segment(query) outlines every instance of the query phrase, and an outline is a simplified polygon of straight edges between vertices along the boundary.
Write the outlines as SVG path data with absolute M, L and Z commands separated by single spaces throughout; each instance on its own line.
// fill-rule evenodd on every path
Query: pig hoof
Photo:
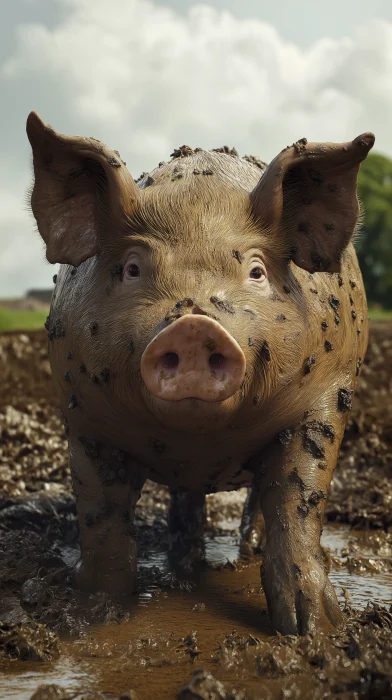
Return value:
M 244 559 L 249 559 L 254 557 L 261 553 L 263 547 L 264 533 L 255 527 L 251 527 L 246 532 L 242 534 L 240 545 L 240 557 Z
M 73 580 L 75 585 L 78 589 L 89 593 L 100 592 L 104 592 L 110 595 L 130 595 L 136 587 L 136 569 L 110 569 L 109 565 L 102 563 L 99 567 L 97 566 L 92 569 L 84 564 L 82 560 L 75 567 L 73 573 Z
M 253 547 L 248 541 L 244 540 L 242 540 L 240 544 L 240 559 L 247 560 L 255 558 L 260 552 L 260 551 L 257 547 Z
M 299 564 L 290 564 L 286 557 L 275 555 L 270 563 L 266 560 L 262 568 L 262 581 L 267 601 L 268 609 L 271 620 L 277 632 L 284 634 L 304 635 L 321 631 L 330 632 L 342 621 L 342 615 L 334 588 L 329 580 L 324 568 L 317 562 L 308 560 Z
M 207 562 L 205 554 L 204 544 L 191 546 L 184 556 L 184 552 L 174 551 L 171 554 L 172 563 L 176 569 L 187 572 L 190 572 L 198 570 L 207 566 Z
M 207 565 L 207 561 L 204 553 L 199 552 L 195 553 L 192 552 L 181 559 L 178 565 L 181 570 L 189 572 L 193 571 L 197 569 L 205 568 Z

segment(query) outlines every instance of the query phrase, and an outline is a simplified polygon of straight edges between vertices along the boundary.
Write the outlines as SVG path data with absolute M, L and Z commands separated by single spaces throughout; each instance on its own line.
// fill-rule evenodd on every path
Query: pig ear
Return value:
M 303 139 L 280 153 L 269 165 L 258 184 L 251 194 L 253 212 L 259 223 L 272 235 L 283 237 L 283 248 L 296 265 L 312 273 L 322 271 L 339 272 L 342 253 L 352 238 L 359 215 L 359 204 L 357 196 L 357 180 L 360 162 L 365 159 L 375 140 L 373 133 L 366 133 L 345 144 L 323 143 L 309 143 Z
M 65 136 L 54 131 L 50 126 L 45 124 L 34 111 L 28 115 L 26 129 L 33 153 L 34 179 L 31 197 L 31 207 L 40 233 L 46 244 L 46 257 L 50 263 L 66 263 L 76 266 L 98 252 L 110 234 L 110 229 L 118 232 L 137 206 L 139 191 L 133 179 L 118 154 L 95 139 Z

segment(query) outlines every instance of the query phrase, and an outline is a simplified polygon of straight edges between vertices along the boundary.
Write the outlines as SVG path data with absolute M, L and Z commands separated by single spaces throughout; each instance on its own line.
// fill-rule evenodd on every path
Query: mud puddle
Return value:
M 307 657 L 314 658 L 314 648 L 306 651 L 281 647 L 274 662 L 273 639 L 259 576 L 260 559 L 247 563 L 238 561 L 238 518 L 217 522 L 215 536 L 207 540 L 206 547 L 209 568 L 196 577 L 177 577 L 171 572 L 166 552 L 153 547 L 146 557 L 140 556 L 141 579 L 138 593 L 131 602 L 111 611 L 105 624 L 81 624 L 76 639 L 62 634 L 59 659 L 53 662 L 11 661 L 0 663 L 0 697 L 6 700 L 30 700 L 38 686 L 54 684 L 57 688 L 52 700 L 75 697 L 137 698 L 141 700 L 176 698 L 182 686 L 190 681 L 195 670 L 204 669 L 195 679 L 201 686 L 193 690 L 188 688 L 184 697 L 215 699 L 336 697 L 322 694 L 326 691 L 322 668 L 315 669 Z M 392 563 L 387 556 L 391 545 L 381 534 L 349 530 L 348 526 L 332 525 L 325 527 L 322 543 L 329 553 L 331 562 L 331 576 L 343 607 L 348 604 L 364 611 L 370 600 L 387 607 L 392 603 Z M 77 548 L 64 547 L 63 557 L 71 566 L 78 555 Z M 339 677 L 354 660 L 339 660 Z M 353 563 L 357 549 L 362 553 L 356 571 Z M 322 635 L 313 645 L 327 644 L 331 641 Z M 321 674 L 320 678 L 309 676 L 309 672 Z M 225 501 L 225 494 L 213 497 Z M 110 611 L 111 601 L 105 603 Z M 390 637 L 392 643 L 392 615 Z

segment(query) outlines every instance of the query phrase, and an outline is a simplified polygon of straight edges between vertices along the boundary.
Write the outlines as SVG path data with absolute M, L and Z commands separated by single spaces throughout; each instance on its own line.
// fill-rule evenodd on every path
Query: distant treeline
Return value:
M 358 192 L 364 211 L 364 218 L 359 239 L 356 244 L 358 256 L 366 288 L 369 305 L 378 305 L 387 309 L 392 309 L 392 161 L 380 154 L 372 154 L 362 163 L 359 175 Z

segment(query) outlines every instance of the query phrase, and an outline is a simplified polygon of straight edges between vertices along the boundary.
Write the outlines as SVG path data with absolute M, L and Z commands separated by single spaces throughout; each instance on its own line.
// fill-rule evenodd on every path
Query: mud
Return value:
M 392 323 L 373 323 L 369 351 L 361 368 L 359 385 L 327 504 L 323 541 L 330 563 L 330 574 L 344 611 L 344 624 L 335 634 L 301 638 L 273 636 L 259 577 L 260 559 L 239 560 L 239 529 L 245 490 L 207 496 L 206 567 L 193 576 L 172 569 L 168 560 L 169 536 L 167 525 L 168 491 L 148 481 L 137 508 L 136 518 L 139 559 L 137 591 L 130 599 L 111 600 L 108 596 L 80 594 L 71 587 L 70 571 L 78 556 L 78 529 L 68 467 L 63 421 L 53 392 L 46 348 L 47 333 L 11 334 L 0 336 L 0 360 L 2 368 L 0 398 L 0 698 L 16 700 L 69 700 L 174 698 L 216 700 L 338 698 L 342 700 L 392 698 L 392 380 Z

